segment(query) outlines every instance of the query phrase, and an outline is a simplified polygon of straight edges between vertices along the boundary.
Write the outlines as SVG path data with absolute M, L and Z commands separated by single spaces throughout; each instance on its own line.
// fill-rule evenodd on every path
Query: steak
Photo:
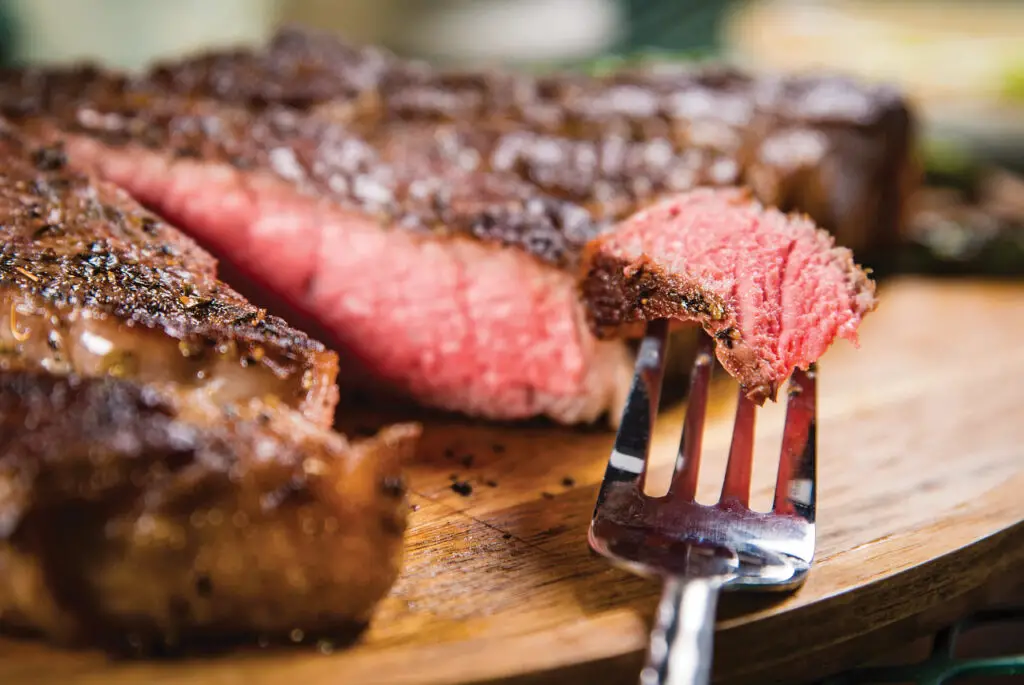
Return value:
M 374 605 L 390 588 L 399 567 L 406 510 L 398 466 L 412 450 L 420 429 L 414 425 L 392 426 L 373 439 L 352 443 L 329 429 L 337 399 L 337 356 L 218 281 L 212 256 L 114 187 L 71 170 L 61 145 L 37 143 L 0 119 L 0 471 L 0 627 L 37 632 L 56 640 L 151 649 L 210 637 L 279 636 L 298 629 L 311 636 L 365 623 Z
M 18 371 L 0 374 L 0 622 L 8 630 L 31 631 L 65 644 L 99 644 L 112 650 L 152 651 L 190 646 L 199 641 L 261 636 L 288 641 L 297 629 L 304 638 L 345 634 L 367 622 L 375 603 L 388 591 L 399 570 L 407 506 L 399 470 L 419 431 L 415 426 L 395 426 L 356 444 L 311 422 L 282 404 L 253 399 L 236 405 L 230 413 L 175 384 L 139 384 L 132 380 L 67 376 Z
M 6 123 L 0 120 L 0 158 L 4 159 L 0 196 L 0 370 L 43 369 L 51 372 L 131 377 L 139 381 L 172 380 L 215 401 L 227 403 L 272 394 L 322 425 L 330 425 L 338 397 L 336 356 L 320 344 L 254 306 L 215 277 L 216 262 L 196 244 L 135 203 L 121 190 L 105 184 L 97 185 L 66 167 L 66 155 L 60 145 L 32 145 Z
M 802 209 L 852 247 L 882 249 L 896 237 L 905 190 L 912 177 L 909 113 L 895 93 L 834 78 L 755 79 L 724 68 L 626 72 L 603 77 L 536 77 L 498 72 L 450 73 L 322 36 L 285 31 L 263 50 L 210 53 L 131 77 L 93 69 L 8 71 L 0 80 L 0 110 L 48 140 L 65 140 L 71 164 L 111 180 L 209 247 L 245 275 L 274 291 L 301 317 L 315 320 L 341 354 L 348 384 L 387 389 L 427 405 L 497 420 L 545 415 L 566 423 L 589 422 L 619 407 L 631 377 L 631 355 L 622 340 L 598 340 L 588 332 L 576 282 L 583 247 L 635 212 L 667 196 L 699 186 L 750 186 L 764 203 Z
M 854 262 L 850 250 L 834 246 L 834 239 L 804 216 L 787 215 L 753 201 L 748 191 L 732 189 L 701 189 L 657 203 L 623 223 L 615 233 L 598 239 L 589 244 L 582 289 L 592 326 L 599 337 L 608 337 L 637 322 L 666 318 L 696 321 L 716 340 L 717 355 L 726 370 L 737 378 L 750 398 L 761 403 L 767 398 L 774 400 L 779 386 L 795 368 L 809 368 L 839 336 L 856 342 L 856 330 L 863 316 L 875 308 L 874 284 Z

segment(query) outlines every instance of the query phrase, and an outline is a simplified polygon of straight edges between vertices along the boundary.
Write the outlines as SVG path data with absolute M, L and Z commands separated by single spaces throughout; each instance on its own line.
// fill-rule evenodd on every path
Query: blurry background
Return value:
M 740 63 L 766 68 L 801 69 L 826 66 L 900 84 L 921 103 L 934 128 L 952 136 L 958 128 L 973 128 L 975 136 L 987 135 L 1006 147 L 1006 138 L 1020 138 L 1024 127 L 1024 4 L 1024 0 L 551 0 L 0 0 L 0 60 L 22 62 L 91 59 L 124 68 L 141 68 L 154 59 L 215 45 L 261 42 L 281 22 L 300 23 L 336 32 L 353 41 L 380 43 L 400 53 L 445 62 L 543 63 L 579 60 L 652 49 L 692 55 L 718 53 Z
M 4 0 L 0 0 L 0 60 L 7 62 L 46 62 L 91 59 L 122 68 L 140 68 L 155 59 L 216 45 L 259 43 L 282 22 L 299 23 L 339 33 L 352 41 L 380 43 L 400 53 L 441 62 L 557 63 L 653 49 L 688 56 L 715 54 L 757 68 L 802 69 L 824 67 L 897 83 L 914 97 L 927 124 L 929 154 L 955 155 L 951 148 L 969 147 L 1012 165 L 1024 157 L 1024 0 Z

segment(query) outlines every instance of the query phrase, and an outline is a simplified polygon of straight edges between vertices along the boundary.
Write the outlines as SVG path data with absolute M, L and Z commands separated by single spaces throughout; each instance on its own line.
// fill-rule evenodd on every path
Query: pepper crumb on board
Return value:
M 489 487 L 494 488 L 498 487 L 498 482 L 494 480 L 490 479 L 484 480 L 484 484 Z
M 545 491 L 541 493 L 542 497 L 546 499 L 552 499 L 556 496 L 554 494 L 546 491 Z
M 466 481 L 456 481 L 451 484 L 451 489 L 458 494 L 467 498 L 472 493 L 473 489 L 472 485 Z
M 561 482 L 564 487 L 569 488 L 574 487 L 576 483 L 575 484 L 575 479 L 570 476 L 565 476 Z
M 472 466 L 474 461 L 474 455 L 470 454 L 466 454 L 461 458 L 460 462 L 464 468 L 468 468 Z
M 208 576 L 204 575 L 200 575 L 196 580 L 195 585 L 197 593 L 202 597 L 208 597 L 212 594 L 213 588 L 212 582 Z
M 513 538 L 512 534 L 507 532 L 502 535 L 502 536 L 503 539 L 508 540 Z

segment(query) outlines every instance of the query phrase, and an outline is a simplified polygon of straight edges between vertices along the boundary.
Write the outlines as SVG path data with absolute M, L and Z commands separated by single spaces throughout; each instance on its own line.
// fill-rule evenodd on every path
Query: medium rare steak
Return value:
M 716 341 L 717 355 L 725 368 L 740 381 L 750 398 L 759 402 L 775 398 L 778 387 L 796 367 L 805 368 L 818 359 L 838 336 L 854 341 L 861 318 L 875 307 L 874 284 L 853 260 L 850 250 L 834 246 L 834 239 L 803 216 L 787 215 L 754 202 L 747 191 L 731 189 L 701 189 L 660 202 L 624 222 L 615 233 L 593 241 L 588 247 L 582 289 L 593 328 L 600 337 L 608 337 L 634 323 L 663 318 L 697 321 Z
M 66 139 L 71 162 L 117 183 L 321 325 L 341 353 L 345 367 L 363 372 L 365 386 L 383 386 L 431 406 L 502 420 L 544 415 L 566 423 L 592 421 L 610 409 L 615 416 L 631 375 L 631 357 L 622 341 L 598 341 L 588 332 L 575 281 L 583 246 L 634 212 L 665 196 L 701 185 L 750 185 L 764 202 L 803 209 L 852 245 L 878 247 L 895 235 L 909 174 L 909 113 L 892 92 L 835 79 L 758 80 L 722 69 L 628 73 L 599 78 L 568 76 L 538 78 L 498 72 L 445 73 L 371 49 L 353 48 L 326 37 L 285 32 L 263 50 L 206 54 L 132 78 L 93 70 L 8 72 L 0 81 L 0 109 L 49 140 Z
M 148 648 L 211 637 L 278 636 L 297 629 L 311 636 L 363 623 L 398 573 L 406 509 L 398 468 L 417 440 L 418 426 L 394 426 L 368 441 L 352 443 L 329 429 L 337 398 L 335 354 L 251 304 L 216 279 L 216 263 L 206 252 L 115 188 L 68 169 L 64 148 L 32 141 L 0 119 L 0 579 L 0 627 L 34 631 L 56 640 Z
M 4 160 L 0 188 L 0 372 L 20 368 L 91 376 L 114 375 L 141 381 L 172 380 L 218 402 L 231 402 L 271 394 L 325 426 L 331 423 L 338 393 L 335 383 L 337 357 L 315 341 L 255 307 L 215 277 L 215 261 L 189 239 L 137 205 L 121 190 L 106 184 L 97 185 L 67 168 L 65 150 L 59 145 L 42 146 L 26 140 L 6 122 L 0 121 L 0 159 Z
M 393 426 L 371 439 L 352 443 L 280 404 L 253 400 L 235 405 L 230 413 L 177 385 L 141 385 L 124 379 L 63 376 L 30 372 L 4 372 L 0 382 L 0 627 L 40 633 L 57 642 L 146 651 L 190 645 L 196 641 L 263 637 L 284 640 L 296 629 L 309 639 L 346 633 L 367 622 L 375 603 L 388 591 L 399 571 L 407 507 L 399 468 L 419 432 L 415 426 Z
M 721 65 L 664 64 L 621 70 L 595 77 L 563 72 L 539 77 L 505 71 L 441 71 L 423 63 L 402 60 L 378 48 L 349 45 L 330 35 L 285 28 L 262 50 L 212 52 L 160 65 L 127 87 L 157 93 L 209 98 L 257 109 L 278 104 L 325 115 L 378 138 L 395 122 L 462 123 L 515 135 L 501 141 L 498 170 L 511 170 L 547 193 L 585 205 L 600 217 L 622 217 L 661 192 L 676 192 L 700 185 L 749 185 L 765 204 L 807 212 L 846 246 L 859 252 L 882 250 L 896 243 L 907 192 L 916 184 L 918 169 L 912 157 L 913 122 L 905 101 L 895 89 L 830 75 L 753 76 Z M 66 84 L 54 86 L 67 97 Z M 96 93 L 96 83 L 84 87 Z

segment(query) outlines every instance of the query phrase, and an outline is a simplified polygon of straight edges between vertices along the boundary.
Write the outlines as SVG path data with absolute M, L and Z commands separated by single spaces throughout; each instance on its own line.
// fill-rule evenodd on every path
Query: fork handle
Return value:
M 640 676 L 640 685 L 708 685 L 710 678 L 717 599 L 721 583 L 719 578 L 692 578 L 668 577 L 665 581 L 650 641 L 647 663 Z

